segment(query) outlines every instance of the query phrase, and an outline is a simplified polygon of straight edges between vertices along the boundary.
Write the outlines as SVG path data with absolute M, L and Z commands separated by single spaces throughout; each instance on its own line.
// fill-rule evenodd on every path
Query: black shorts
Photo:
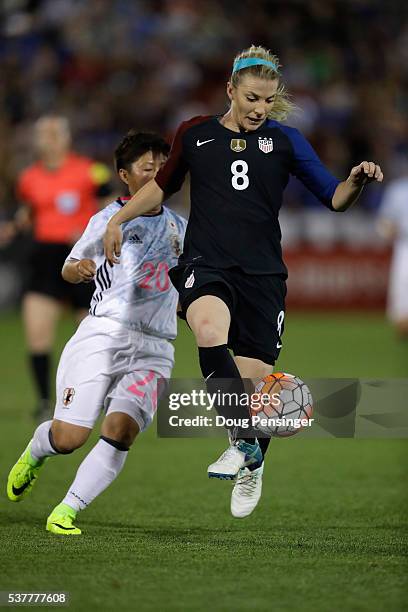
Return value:
M 185 320 L 188 306 L 198 298 L 205 295 L 215 295 L 226 303 L 231 313 L 231 322 L 228 340 L 228 345 L 235 355 L 259 359 L 273 366 L 279 355 L 282 344 L 281 339 L 284 328 L 286 286 L 285 277 L 280 275 L 248 275 L 239 268 L 218 269 L 202 264 L 189 264 L 179 265 L 169 271 L 169 275 L 179 294 L 181 309 L 179 316 Z
M 26 291 L 39 293 L 54 298 L 59 301 L 68 302 L 74 309 L 89 309 L 91 299 L 95 286 L 93 282 L 88 284 L 72 284 L 65 281 L 60 274 L 65 261 L 71 250 L 71 246 L 59 243 L 48 243 L 34 242 L 32 248 L 28 262 L 29 271 Z

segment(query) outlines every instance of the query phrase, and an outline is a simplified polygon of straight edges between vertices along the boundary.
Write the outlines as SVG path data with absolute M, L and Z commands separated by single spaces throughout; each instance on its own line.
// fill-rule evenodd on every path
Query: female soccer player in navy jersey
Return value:
M 109 221 L 105 236 L 105 254 L 111 264 L 118 263 L 122 237 L 120 225 L 152 209 L 181 187 L 186 175 L 190 172 L 191 210 L 184 246 L 178 266 L 171 271 L 172 282 L 178 290 L 182 312 L 195 336 L 202 373 L 213 391 L 223 388 L 220 379 L 232 380 L 234 392 L 244 393 L 242 377 L 255 379 L 269 374 L 279 354 L 284 321 L 287 271 L 282 259 L 280 226 L 278 218 L 283 192 L 292 173 L 331 211 L 344 211 L 355 202 L 366 183 L 384 179 L 380 167 L 372 162 L 364 161 L 352 168 L 347 180 L 339 181 L 325 168 L 309 143 L 297 130 L 281 123 L 292 109 L 281 80 L 279 59 L 263 47 L 253 46 L 237 55 L 227 87 L 230 109 L 222 116 L 198 116 L 181 124 L 176 134 L 168 161 L 158 174 Z M 207 469 L 210 477 L 236 479 L 231 502 L 231 513 L 237 517 L 247 516 L 253 511 L 261 496 L 263 460 L 270 439 L 256 439 L 253 432 L 240 429 L 227 450 Z M 234 406 L 237 418 L 249 417 L 243 407 Z

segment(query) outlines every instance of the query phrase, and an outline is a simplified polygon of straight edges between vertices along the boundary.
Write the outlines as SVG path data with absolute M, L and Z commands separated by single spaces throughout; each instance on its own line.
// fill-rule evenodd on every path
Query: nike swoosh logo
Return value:
M 26 488 L 30 485 L 30 481 L 27 482 L 23 484 L 25 485 L 17 488 L 13 486 L 12 485 L 12 490 L 13 494 L 17 496 L 23 493 Z
M 211 374 L 207 376 L 204 380 L 205 382 L 209 380 L 209 378 L 215 373 L 215 369 L 212 373 L 211 371 Z
M 278 347 L 278 349 L 282 347 L 282 343 L 278 342 L 276 346 L 277 349 Z
M 73 530 L 76 528 L 74 527 L 66 527 L 58 523 L 54 522 L 51 524 L 53 524 L 58 527 L 65 530 Z
M 204 141 L 200 142 L 200 139 L 199 141 L 198 139 L 196 144 L 198 148 L 199 147 L 207 143 L 214 141 L 216 139 L 211 139 Z

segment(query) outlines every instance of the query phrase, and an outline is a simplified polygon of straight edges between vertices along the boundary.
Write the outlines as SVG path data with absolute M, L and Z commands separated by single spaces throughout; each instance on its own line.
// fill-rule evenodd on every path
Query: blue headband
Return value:
M 278 70 L 276 64 L 270 61 L 255 57 L 251 57 L 249 58 L 245 58 L 234 61 L 233 69 L 232 73 L 234 73 L 245 68 L 260 65 L 264 65 L 269 67 L 276 71 Z

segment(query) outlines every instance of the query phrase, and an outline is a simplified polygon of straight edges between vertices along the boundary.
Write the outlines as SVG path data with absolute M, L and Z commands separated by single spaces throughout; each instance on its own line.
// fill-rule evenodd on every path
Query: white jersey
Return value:
M 103 237 L 108 220 L 123 206 L 124 199 L 119 199 L 93 216 L 79 241 L 74 246 L 67 260 L 89 258 L 95 262 L 97 269 L 95 277 L 96 288 L 91 301 L 90 314 L 97 317 L 106 317 L 119 322 L 129 328 L 146 332 L 162 338 L 172 339 L 176 338 L 176 313 L 178 293 L 172 285 L 168 275 L 169 269 L 177 264 L 178 258 L 182 250 L 187 221 L 163 205 L 161 212 L 155 215 L 141 216 L 122 225 L 123 239 L 120 262 L 111 268 L 104 256 Z
M 391 221 L 395 226 L 397 231 L 395 248 L 408 248 L 408 176 L 392 181 L 386 189 L 383 197 L 379 214 L 381 218 Z
M 396 231 L 393 254 L 390 272 L 390 280 L 389 285 L 387 311 L 391 320 L 395 322 L 408 318 L 408 177 L 404 177 L 391 182 L 385 191 L 379 214 L 380 218 L 387 220 L 393 223 Z

